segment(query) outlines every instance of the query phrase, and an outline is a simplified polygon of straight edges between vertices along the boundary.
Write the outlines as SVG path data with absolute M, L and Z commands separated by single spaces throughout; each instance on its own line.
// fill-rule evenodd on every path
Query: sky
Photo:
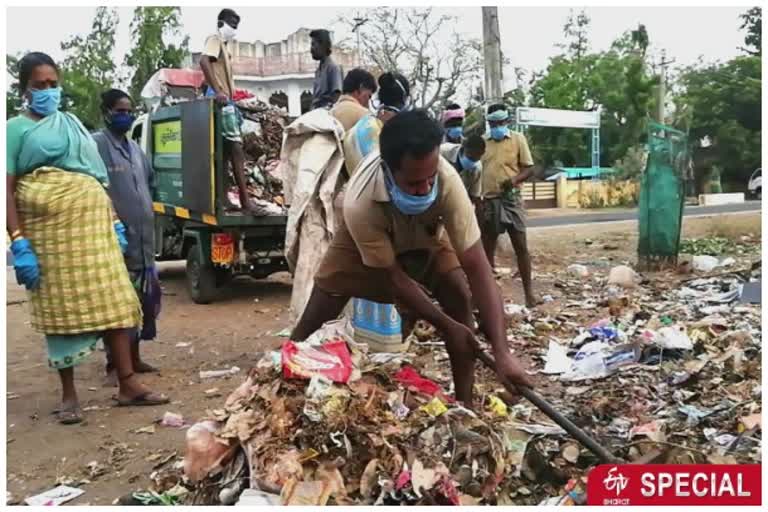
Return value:
M 740 53 L 738 48 L 743 42 L 739 16 L 747 7 L 586 7 L 586 11 L 591 20 L 589 36 L 592 50 L 605 50 L 622 32 L 636 28 L 639 22 L 645 24 L 651 43 L 648 53 L 656 58 L 664 48 L 667 58 L 676 60 L 672 67 L 693 64 L 702 56 L 706 61 L 727 60 Z M 550 57 L 561 52 L 555 45 L 562 41 L 562 29 L 573 7 L 536 7 L 500 6 L 499 21 L 503 55 L 511 60 L 504 70 L 506 89 L 515 87 L 513 69 L 518 66 L 528 71 L 545 69 Z M 7 52 L 13 54 L 34 50 L 47 52 L 55 59 L 61 59 L 60 43 L 73 35 L 89 31 L 96 7 L 12 7 L 7 9 Z M 237 7 L 242 19 L 238 36 L 241 41 L 277 42 L 299 28 L 337 28 L 336 38 L 345 37 L 341 26 L 332 24 L 342 14 L 355 14 L 353 7 Z M 206 35 L 215 30 L 216 16 L 221 7 L 182 7 L 183 31 L 190 36 L 190 49 L 198 52 Z M 459 16 L 458 30 L 470 37 L 482 39 L 481 7 L 434 7 L 435 13 Z M 115 60 L 121 63 L 129 48 L 129 27 L 133 7 L 120 7 Z M 35 19 L 35 30 L 30 30 L 29 19 Z

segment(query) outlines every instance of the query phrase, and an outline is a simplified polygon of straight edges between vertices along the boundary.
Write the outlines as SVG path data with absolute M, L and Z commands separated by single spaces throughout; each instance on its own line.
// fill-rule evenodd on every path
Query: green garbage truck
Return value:
M 132 127 L 131 137 L 138 142 L 150 159 L 155 171 L 155 188 L 153 203 L 155 214 L 155 247 L 158 261 L 185 259 L 189 293 L 195 303 L 204 304 L 214 301 L 236 275 L 248 275 L 254 278 L 264 278 L 274 273 L 288 270 L 284 247 L 287 213 L 281 208 L 281 214 L 254 216 L 225 209 L 227 192 L 231 184 L 223 154 L 223 141 L 220 129 L 220 108 L 210 99 L 201 99 L 162 107 L 139 117 Z

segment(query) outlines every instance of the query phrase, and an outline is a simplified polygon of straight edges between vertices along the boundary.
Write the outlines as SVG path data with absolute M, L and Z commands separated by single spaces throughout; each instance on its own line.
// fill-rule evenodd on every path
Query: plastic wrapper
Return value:
M 298 378 L 303 379 L 310 379 L 316 376 L 321 376 L 334 382 L 348 383 L 353 370 L 353 366 L 349 350 L 346 343 L 342 340 L 333 340 L 319 346 L 314 346 L 304 343 L 296 343 L 289 341 L 284 343 L 281 350 L 283 374 L 286 379 Z

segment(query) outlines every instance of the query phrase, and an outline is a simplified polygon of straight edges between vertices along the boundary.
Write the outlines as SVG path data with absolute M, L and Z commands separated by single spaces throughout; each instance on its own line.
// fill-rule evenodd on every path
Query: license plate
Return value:
M 234 243 L 224 244 L 218 244 L 214 242 L 212 245 L 211 256 L 212 263 L 230 265 L 234 260 Z

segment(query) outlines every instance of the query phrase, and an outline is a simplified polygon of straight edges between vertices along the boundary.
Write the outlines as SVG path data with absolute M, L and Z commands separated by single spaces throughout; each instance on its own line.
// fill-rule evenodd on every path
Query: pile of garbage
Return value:
M 188 430 L 185 462 L 169 473 L 153 475 L 157 494 L 186 488 L 185 504 L 285 504 L 308 505 L 345 504 L 446 504 L 557 505 L 584 504 L 587 474 L 600 460 L 532 405 L 507 393 L 490 370 L 477 366 L 473 411 L 453 401 L 450 368 L 443 341 L 433 327 L 419 322 L 411 338 L 409 353 L 376 355 L 354 341 L 345 323 L 330 323 L 304 343 L 285 342 L 280 352 L 268 352 L 224 404 Z M 745 266 L 740 257 L 729 273 L 699 274 L 668 272 L 642 276 L 625 266 L 610 268 L 588 263 L 557 273 L 555 290 L 546 305 L 531 311 L 514 304 L 507 304 L 509 348 L 527 362 L 540 395 L 617 457 L 629 462 L 737 464 L 761 462 L 761 311 L 742 294 L 746 284 L 762 275 L 759 263 Z
M 288 123 L 288 115 L 285 110 L 268 104 L 253 97 L 247 97 L 235 102 L 244 118 L 242 128 L 243 146 L 246 157 L 246 176 L 248 192 L 253 203 L 264 211 L 264 215 L 285 215 L 283 186 L 279 170 L 279 160 L 284 128 Z M 236 207 L 240 207 L 240 199 L 233 175 L 230 170 L 231 187 L 228 192 L 228 200 Z
M 525 464 L 526 449 L 538 436 L 564 436 L 565 432 L 550 422 L 531 422 L 532 411 L 525 407 L 508 405 L 491 372 L 483 370 L 478 374 L 477 405 L 473 412 L 461 406 L 451 396 L 447 354 L 434 346 L 437 342 L 435 330 L 422 325 L 415 332 L 414 352 L 403 354 L 370 354 L 350 337 L 348 323 L 331 322 L 304 343 L 285 342 L 280 352 L 268 353 L 219 409 L 209 410 L 205 419 L 188 430 L 183 474 L 153 476 L 153 481 L 165 483 L 152 491 L 160 494 L 181 484 L 188 489 L 184 504 L 268 504 L 315 505 L 338 504 L 511 504 L 511 494 L 531 503 L 538 501 L 530 487 L 541 468 Z M 566 471 L 558 474 L 566 480 L 546 490 L 553 493 L 569 480 Z

